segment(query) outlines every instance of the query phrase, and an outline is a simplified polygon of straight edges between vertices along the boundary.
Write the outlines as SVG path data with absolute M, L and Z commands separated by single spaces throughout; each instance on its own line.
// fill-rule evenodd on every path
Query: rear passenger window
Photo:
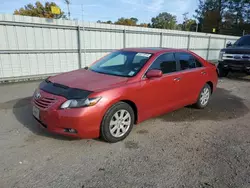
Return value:
M 168 53 L 164 54 L 158 57 L 153 63 L 149 69 L 149 70 L 153 69 L 157 69 L 162 71 L 163 73 L 163 74 L 175 72 L 177 71 L 176 61 L 174 56 L 173 53 Z
M 201 61 L 199 61 L 196 59 L 195 58 L 196 63 L 196 67 L 203 67 L 202 63 L 199 62 Z
M 183 70 L 192 69 L 198 67 L 202 67 L 202 64 L 192 55 L 188 53 L 176 53 L 176 56 L 180 63 L 180 69 Z

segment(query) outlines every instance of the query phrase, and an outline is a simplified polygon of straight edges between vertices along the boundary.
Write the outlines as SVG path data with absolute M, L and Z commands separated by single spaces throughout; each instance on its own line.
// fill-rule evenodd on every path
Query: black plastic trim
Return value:
M 91 93 L 94 93 L 91 91 L 75 88 L 71 88 L 67 86 L 61 84 L 55 83 L 53 83 L 47 79 L 46 80 L 41 83 L 40 82 L 39 88 L 42 90 L 51 94 L 61 96 L 69 100 L 70 99 L 84 99 L 88 97 Z

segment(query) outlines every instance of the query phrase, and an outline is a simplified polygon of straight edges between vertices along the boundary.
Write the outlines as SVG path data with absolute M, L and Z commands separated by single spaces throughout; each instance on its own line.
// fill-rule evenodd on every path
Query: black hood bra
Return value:
M 46 80 L 41 83 L 40 82 L 39 88 L 44 91 L 54 95 L 57 95 L 65 97 L 67 99 L 84 99 L 88 97 L 91 93 L 94 93 L 91 91 L 74 88 L 71 88 L 67 86 L 55 83 L 53 83 L 46 79 Z

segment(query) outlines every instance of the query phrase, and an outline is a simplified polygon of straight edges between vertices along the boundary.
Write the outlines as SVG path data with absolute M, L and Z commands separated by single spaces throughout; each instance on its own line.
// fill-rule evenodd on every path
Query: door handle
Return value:
M 202 75 L 206 75 L 206 71 L 202 71 L 201 73 Z
M 182 79 L 179 77 L 175 78 L 174 77 L 174 81 L 178 82 L 179 81 Z

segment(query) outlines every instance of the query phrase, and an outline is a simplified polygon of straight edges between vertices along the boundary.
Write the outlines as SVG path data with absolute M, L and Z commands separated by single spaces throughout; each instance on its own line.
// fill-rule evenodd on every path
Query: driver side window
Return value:
M 153 63 L 149 69 L 149 70 L 156 69 L 161 70 L 163 74 L 165 74 L 175 72 L 177 71 L 177 64 L 173 53 L 165 53 L 167 54 L 163 54 L 158 57 Z

